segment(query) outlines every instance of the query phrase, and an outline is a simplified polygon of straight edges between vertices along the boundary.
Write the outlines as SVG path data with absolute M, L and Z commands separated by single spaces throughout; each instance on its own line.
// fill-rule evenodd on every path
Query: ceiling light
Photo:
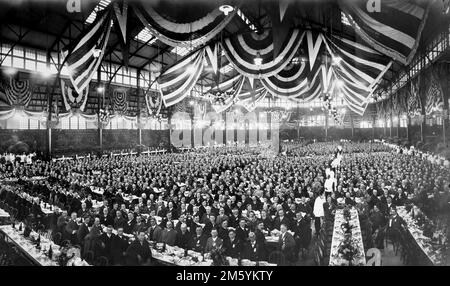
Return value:
M 339 78 L 336 82 L 336 86 L 339 88 L 343 86 L 344 84 L 345 83 L 341 80 Z
M 100 93 L 104 91 L 104 87 L 100 86 L 97 88 L 98 93 L 99 92 Z
M 346 113 L 346 109 L 344 108 L 342 108 L 341 111 L 342 114 L 345 114 Z
M 190 100 L 189 103 L 189 105 L 193 106 L 195 102 L 192 100 Z
M 46 68 L 40 71 L 41 76 L 45 78 L 49 78 L 50 77 L 54 74 L 50 68 L 48 67 L 46 67 Z
M 260 65 L 262 64 L 263 59 L 262 59 L 260 54 L 259 51 L 254 59 L 254 64 L 259 66 Z
M 6 75 L 10 75 L 11 76 L 16 74 L 17 73 L 17 69 L 10 67 L 6 67 L 8 68 L 3 69 L 3 71 Z
M 235 9 L 230 5 L 221 5 L 219 8 L 220 11 L 224 13 L 225 16 L 229 16 L 227 15 Z

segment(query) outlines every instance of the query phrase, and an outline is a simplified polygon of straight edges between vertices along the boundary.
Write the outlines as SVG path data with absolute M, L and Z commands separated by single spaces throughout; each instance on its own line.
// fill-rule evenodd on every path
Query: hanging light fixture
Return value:
M 337 81 L 336 79 L 336 86 L 339 88 L 343 87 L 344 83 L 342 80 L 338 79 Z
M 224 4 L 226 5 L 221 5 L 219 8 L 220 11 L 224 13 L 225 16 L 229 16 L 227 15 L 235 9 L 230 5 Z
M 260 52 L 257 52 L 257 54 L 255 58 L 254 59 L 254 64 L 259 66 L 260 65 L 261 65 L 263 60 L 261 56 Z

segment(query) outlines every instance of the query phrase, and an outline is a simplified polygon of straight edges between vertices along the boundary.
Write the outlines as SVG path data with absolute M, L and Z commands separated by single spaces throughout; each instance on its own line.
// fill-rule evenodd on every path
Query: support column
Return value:
M 52 92 L 50 90 L 50 86 L 49 79 L 47 79 L 46 82 L 46 90 L 48 111 L 47 118 L 47 141 L 46 156 L 49 160 L 50 159 L 52 154 L 52 132 L 51 120 L 53 96 Z M 46 64 L 48 69 L 50 66 L 50 60 L 51 54 L 50 56 L 50 51 L 47 51 L 46 58 Z
M 100 154 L 103 154 L 103 125 L 100 119 L 100 109 L 103 105 L 103 102 L 101 97 L 102 91 L 101 93 L 98 89 L 97 94 L 97 104 L 98 124 L 98 137 L 100 150 Z M 101 66 L 99 66 L 99 68 L 97 70 L 97 81 L 98 87 L 101 87 Z M 105 88 L 107 87 L 103 87 L 103 92 L 105 92 Z
M 407 123 L 406 132 L 406 136 L 409 142 L 410 140 L 411 142 L 410 134 L 411 118 L 409 114 L 407 114 Z
M 389 137 L 392 138 L 392 129 L 393 123 L 392 112 L 390 115 L 390 124 Z
M 396 135 L 399 139 L 400 138 L 399 134 L 400 124 L 400 114 L 398 114 L 397 119 L 397 130 Z
M 324 114 L 325 118 L 325 141 L 328 141 L 328 113 L 327 111 L 323 112 L 326 114 Z
M 139 155 L 142 151 L 142 134 L 141 121 L 140 102 L 140 93 L 141 95 L 140 88 L 140 77 L 141 71 L 140 68 L 137 72 L 137 121 L 138 135 L 138 145 L 139 143 L 138 151 Z

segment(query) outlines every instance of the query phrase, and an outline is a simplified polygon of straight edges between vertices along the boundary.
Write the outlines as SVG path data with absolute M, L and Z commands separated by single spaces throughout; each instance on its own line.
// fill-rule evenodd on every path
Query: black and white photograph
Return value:
M 168 277 L 167 283 L 231 281 L 268 281 L 272 284 L 295 273 L 307 277 L 309 267 L 332 266 L 371 266 L 383 269 L 394 266 L 450 266 L 450 0 L 0 0 L 0 272 L 25 266 L 64 269 L 95 269 L 106 267 L 114 274 L 115 266 L 139 268 L 149 275 Z

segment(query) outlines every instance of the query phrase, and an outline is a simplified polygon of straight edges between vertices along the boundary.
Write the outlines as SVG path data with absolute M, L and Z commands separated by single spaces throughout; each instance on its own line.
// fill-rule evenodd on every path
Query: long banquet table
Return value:
M 397 209 L 398 215 L 406 222 L 407 228 L 409 232 L 425 255 L 426 255 L 433 265 L 440 265 L 443 260 L 441 256 L 442 254 L 438 251 L 433 250 L 431 243 L 431 238 L 424 236 L 423 231 L 417 224 L 408 212 L 404 206 L 398 206 Z
M 337 209 L 336 211 L 331 246 L 329 264 L 331 266 L 347 266 L 351 264 L 338 253 L 340 245 L 344 238 L 344 234 L 340 226 L 345 222 L 344 213 L 343 209 Z M 366 265 L 366 261 L 364 248 L 361 229 L 360 225 L 358 212 L 355 208 L 351 208 L 350 213 L 351 215 L 350 224 L 353 228 L 352 229 L 352 239 L 355 244 L 356 250 L 357 248 L 357 253 L 352 261 L 352 265 Z
M 60 266 L 56 260 L 56 256 L 60 255 L 60 246 L 57 245 L 50 240 L 40 235 L 40 242 L 41 250 L 36 249 L 35 245 L 30 238 L 26 238 L 23 234 L 23 230 L 19 231 L 19 227 L 17 224 L 14 229 L 11 225 L 4 225 L 0 227 L 0 232 L 5 236 L 7 241 L 13 243 L 34 265 L 41 266 Z M 75 256 L 73 259 L 69 260 L 67 265 L 76 266 L 89 266 L 89 264 L 78 256 Z M 53 253 L 53 260 L 43 253 L 49 250 L 50 246 L 51 246 Z M 31 232 L 30 237 L 37 238 L 38 234 L 34 232 Z

